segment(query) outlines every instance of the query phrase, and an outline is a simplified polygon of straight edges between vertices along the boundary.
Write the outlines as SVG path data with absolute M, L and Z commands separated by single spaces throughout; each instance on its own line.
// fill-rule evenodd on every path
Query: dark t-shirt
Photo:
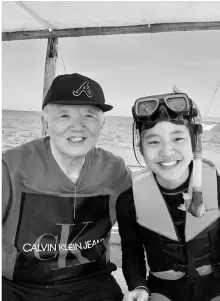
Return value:
M 87 155 L 79 177 L 75 184 L 66 176 L 57 163 L 51 152 L 49 137 L 45 137 L 9 150 L 2 157 L 2 180 L 3 241 L 2 250 L 3 258 L 3 276 L 9 280 L 38 285 L 48 285 L 59 282 L 74 281 L 97 273 L 106 266 L 109 261 L 109 239 L 111 227 L 116 221 L 115 203 L 119 194 L 126 189 L 131 186 L 130 172 L 122 159 L 100 148 L 94 148 Z

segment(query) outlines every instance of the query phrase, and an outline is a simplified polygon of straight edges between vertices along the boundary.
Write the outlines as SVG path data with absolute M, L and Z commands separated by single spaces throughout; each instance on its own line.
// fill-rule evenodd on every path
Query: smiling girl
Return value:
M 220 300 L 220 209 L 220 178 L 211 162 L 201 160 L 201 136 L 202 128 L 199 110 L 189 97 L 183 93 L 172 93 L 141 98 L 136 101 L 132 110 L 138 142 L 138 148 L 147 166 L 140 171 L 133 174 L 133 186 L 121 194 L 117 202 L 117 216 L 122 247 L 122 268 L 130 292 L 124 297 L 124 301 L 215 301 Z M 148 278 L 145 262 L 145 254 L 149 268 Z M 135 146 L 135 134 L 133 140 Z

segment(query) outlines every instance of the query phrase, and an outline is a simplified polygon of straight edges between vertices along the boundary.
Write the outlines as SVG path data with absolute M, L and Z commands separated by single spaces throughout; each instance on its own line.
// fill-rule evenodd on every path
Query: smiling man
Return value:
M 120 288 L 111 274 L 117 267 L 110 262 L 109 241 L 111 228 L 116 220 L 115 205 L 118 194 L 130 187 L 131 183 L 130 175 L 122 159 L 117 157 L 101 148 L 95 147 L 104 124 L 104 112 L 111 110 L 112 106 L 106 104 L 102 89 L 98 83 L 80 74 L 56 76 L 44 100 L 41 120 L 45 137 L 30 142 L 10 150 L 3 154 L 3 177 L 3 300 L 62 301 L 85 300 L 122 300 L 123 296 Z

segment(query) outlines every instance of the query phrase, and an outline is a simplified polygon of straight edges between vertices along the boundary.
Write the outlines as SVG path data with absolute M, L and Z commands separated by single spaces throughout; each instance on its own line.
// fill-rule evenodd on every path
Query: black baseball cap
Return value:
M 75 74 L 70 74 L 60 75 L 55 78 L 52 83 L 47 93 L 42 106 L 42 110 L 47 104 L 70 105 L 90 105 L 95 106 L 99 108 L 104 112 L 110 111 L 114 107 L 105 103 L 105 99 L 103 91 L 100 85 L 96 81 L 77 73 L 73 73 Z

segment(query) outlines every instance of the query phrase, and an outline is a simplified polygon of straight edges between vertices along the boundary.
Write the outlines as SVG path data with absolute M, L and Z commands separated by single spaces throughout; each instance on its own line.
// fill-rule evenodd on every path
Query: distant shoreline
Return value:
M 206 123 L 220 123 L 220 117 L 210 117 L 206 118 L 203 118 L 202 121 Z M 18 110 L 14 110 L 2 109 L 2 112 L 17 112 L 30 113 L 30 112 L 35 114 L 35 113 L 39 114 L 42 112 L 40 111 L 32 111 Z M 124 116 L 112 115 L 108 115 L 106 114 L 107 117 L 118 118 L 132 118 L 132 116 Z
M 8 112 L 20 112 L 31 113 L 29 112 L 34 113 L 41 113 L 41 111 L 36 111 L 32 110 L 34 111 L 30 110 L 32 111 L 28 110 L 27 111 L 25 110 L 14 110 L 2 109 L 2 112 L 5 112 L 3 111 Z

